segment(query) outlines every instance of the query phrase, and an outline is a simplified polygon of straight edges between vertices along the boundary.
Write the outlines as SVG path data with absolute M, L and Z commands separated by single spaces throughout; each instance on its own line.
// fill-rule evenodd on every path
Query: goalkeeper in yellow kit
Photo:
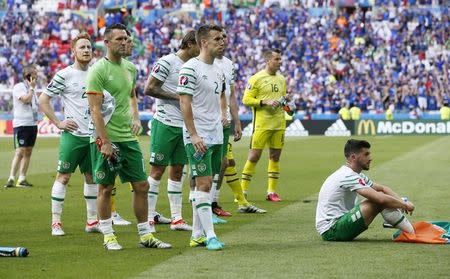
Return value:
M 244 93 L 243 101 L 244 105 L 252 107 L 253 116 L 253 132 L 251 140 L 251 144 L 246 163 L 242 172 L 241 183 L 242 189 L 246 195 L 251 179 L 255 172 L 255 167 L 261 156 L 262 151 L 267 144 L 269 148 L 268 179 L 267 201 L 277 202 L 282 201 L 277 193 L 277 187 L 280 169 L 279 162 L 281 152 L 284 142 L 284 135 L 286 127 L 286 122 L 283 107 L 286 94 L 286 79 L 278 72 L 282 63 L 281 54 L 281 50 L 277 49 L 271 49 L 263 53 L 266 63 L 265 68 L 254 75 L 249 79 L 247 87 Z

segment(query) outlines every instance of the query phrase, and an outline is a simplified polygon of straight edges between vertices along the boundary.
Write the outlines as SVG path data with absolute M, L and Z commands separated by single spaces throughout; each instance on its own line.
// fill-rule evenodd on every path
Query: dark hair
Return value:
M 71 41 L 71 47 L 72 49 L 75 48 L 77 41 L 81 39 L 86 39 L 90 41 L 91 39 L 89 34 L 85 32 L 83 32 L 79 34 Z
M 180 49 L 184 49 L 188 48 L 189 44 L 195 44 L 196 42 L 196 32 L 195 30 L 191 30 L 184 36 L 181 42 Z
M 34 71 L 35 73 L 36 69 L 35 65 L 30 65 L 25 67 L 24 68 L 22 74 L 22 75 L 24 79 L 29 81 L 30 78 Z
M 269 59 L 272 55 L 273 52 L 274 54 L 274 52 L 278 54 L 281 54 L 282 53 L 281 49 L 275 48 L 270 48 L 272 49 L 268 49 L 263 52 L 263 56 L 265 59 Z
M 222 28 L 220 26 L 211 24 L 212 25 L 204 25 L 200 26 L 196 33 L 195 38 L 196 36 L 196 41 L 199 47 L 201 47 L 201 40 L 208 38 L 209 36 L 210 31 L 215 31 L 222 32 Z
M 104 36 L 106 38 L 108 38 L 112 31 L 116 29 L 120 30 L 124 30 L 126 31 L 128 36 L 130 34 L 125 25 L 124 25 L 120 23 L 116 23 L 109 26 L 105 29 Z
M 371 147 L 370 143 L 364 140 L 349 139 L 346 143 L 344 149 L 344 154 L 346 158 L 349 158 L 352 153 L 357 153 L 361 151 L 361 149 L 365 148 L 369 149 Z

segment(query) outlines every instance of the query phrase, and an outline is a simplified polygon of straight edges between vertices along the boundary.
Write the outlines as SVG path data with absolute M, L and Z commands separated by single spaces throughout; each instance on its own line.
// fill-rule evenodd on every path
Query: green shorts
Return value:
M 75 136 L 68 132 L 62 132 L 60 139 L 59 156 L 57 170 L 60 173 L 74 173 L 78 165 L 81 173 L 92 173 L 92 169 L 90 153 L 90 137 L 81 137 Z
M 223 129 L 223 134 L 224 136 L 222 148 L 222 157 L 225 157 L 227 155 L 228 147 L 229 140 L 231 127 L 228 127 Z
M 151 121 L 150 153 L 150 164 L 167 166 L 170 165 L 185 165 L 188 161 L 183 141 L 183 135 L 182 128 L 170 126 L 163 123 L 155 119 Z
M 129 182 L 138 182 L 145 181 L 147 178 L 144 161 L 138 141 L 129 141 L 125 142 L 113 142 L 120 149 L 121 167 L 117 170 L 110 170 L 107 160 L 103 159 L 102 156 L 95 143 L 90 143 L 91 156 L 93 171 L 93 178 L 95 183 L 105 185 L 114 185 L 116 176 L 119 175 L 122 183 Z
M 206 153 L 202 158 L 198 159 L 194 158 L 195 149 L 192 144 L 187 144 L 185 147 L 189 162 L 191 176 L 194 177 L 212 176 L 220 173 L 222 157 L 222 144 L 217 145 L 213 145 L 209 147 Z
M 342 216 L 335 222 L 331 228 L 322 234 L 323 240 L 330 241 L 350 241 L 352 240 L 367 229 L 359 204 L 347 213 Z

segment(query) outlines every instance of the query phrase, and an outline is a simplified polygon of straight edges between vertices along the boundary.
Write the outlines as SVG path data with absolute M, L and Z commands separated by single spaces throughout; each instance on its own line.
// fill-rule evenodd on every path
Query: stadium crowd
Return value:
M 381 113 L 389 106 L 400 112 L 405 112 L 413 108 L 423 110 L 438 110 L 449 98 L 450 78 L 449 59 L 450 55 L 449 20 L 448 8 L 442 5 L 440 14 L 416 6 L 416 4 L 440 4 L 439 1 L 421 1 L 377 0 L 375 6 L 370 9 L 357 8 L 350 13 L 345 10 L 324 9 L 322 16 L 315 16 L 301 3 L 309 1 L 298 1 L 297 7 L 288 9 L 259 7 L 238 10 L 230 4 L 225 15 L 213 8 L 205 9 L 201 18 L 195 19 L 188 13 L 181 12 L 162 17 L 149 24 L 144 24 L 127 10 L 104 17 L 104 25 L 116 22 L 125 22 L 133 32 L 135 49 L 132 59 L 139 71 L 138 90 L 140 101 L 140 110 L 154 112 L 155 106 L 153 99 L 143 94 L 144 83 L 152 66 L 156 59 L 178 48 L 183 33 L 201 23 L 214 22 L 222 18 L 229 35 L 229 47 L 227 55 L 234 61 L 237 71 L 236 83 L 240 106 L 240 114 L 248 113 L 249 109 L 242 105 L 240 97 L 245 88 L 247 79 L 261 68 L 263 50 L 268 47 L 277 47 L 283 50 L 284 65 L 281 70 L 287 77 L 288 91 L 296 103 L 299 111 L 306 114 L 317 113 L 335 113 L 346 104 L 358 105 L 363 112 Z M 95 39 L 94 18 L 81 17 L 67 10 L 57 13 L 43 13 L 31 9 L 31 1 L 21 0 L 21 9 L 9 9 L 0 21 L 0 111 L 10 111 L 11 97 L 4 93 L 18 81 L 24 65 L 34 63 L 38 65 L 40 78 L 38 88 L 43 88 L 56 71 L 68 65 L 71 60 L 69 41 L 82 30 L 88 31 Z M 102 56 L 101 44 L 97 44 L 96 57 Z M 60 110 L 60 104 L 55 102 L 56 110 Z M 104 28 L 99 28 L 100 35 Z

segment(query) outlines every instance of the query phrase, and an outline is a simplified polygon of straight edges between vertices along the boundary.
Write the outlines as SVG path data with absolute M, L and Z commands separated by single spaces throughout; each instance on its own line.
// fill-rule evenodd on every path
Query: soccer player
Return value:
M 87 220 L 85 228 L 85 232 L 100 232 L 98 226 L 96 202 L 97 194 L 97 186 L 92 179 L 92 170 L 90 158 L 90 148 L 89 139 L 90 135 L 89 124 L 89 112 L 86 91 L 86 78 L 89 64 L 92 59 L 92 48 L 90 40 L 90 36 L 86 33 L 81 33 L 72 40 L 71 44 L 72 50 L 75 60 L 73 64 L 57 72 L 39 99 L 41 109 L 49 119 L 62 131 L 60 140 L 59 155 L 56 178 L 53 184 L 51 192 L 51 203 L 52 219 L 51 232 L 53 236 L 61 236 L 65 235 L 61 223 L 61 218 L 66 192 L 67 185 L 73 172 L 74 172 L 78 166 L 85 179 L 84 186 L 84 195 L 86 203 L 87 215 Z M 57 118 L 50 102 L 56 96 L 60 97 L 64 106 L 64 120 L 61 121 Z
M 183 166 L 188 163 L 186 153 L 183 142 L 183 119 L 180 108 L 179 96 L 176 92 L 179 72 L 183 64 L 192 58 L 198 56 L 199 49 L 195 39 L 195 31 L 191 31 L 186 34 L 182 40 L 180 48 L 177 52 L 165 56 L 159 59 L 152 69 L 145 88 L 145 94 L 156 98 L 157 110 L 151 122 L 150 151 L 150 159 L 151 169 L 148 178 L 150 189 L 148 194 L 149 212 L 149 217 L 152 227 L 156 213 L 156 206 L 159 192 L 160 180 L 168 165 L 169 167 L 169 176 L 167 182 L 167 189 L 171 214 L 171 221 L 170 228 L 173 230 L 192 230 L 191 226 L 186 223 L 182 217 L 182 180 Z
M 385 209 L 401 209 L 412 214 L 414 210 L 414 205 L 408 201 L 404 201 L 393 191 L 388 187 L 371 181 L 362 171 L 369 170 L 371 159 L 370 145 L 367 141 L 350 139 L 347 142 L 344 148 L 344 153 L 346 160 L 345 164 L 327 178 L 323 184 L 319 193 L 318 202 L 316 212 L 316 228 L 318 232 L 324 240 L 333 241 L 350 241 L 367 229 L 369 225 L 380 212 L 387 222 L 392 222 L 386 214 Z M 367 199 L 359 204 L 355 202 L 357 196 L 356 193 Z M 409 225 L 413 232 L 412 226 L 406 221 Z
M 133 208 L 138 222 L 137 226 L 140 237 L 139 247 L 148 248 L 171 248 L 170 244 L 164 243 L 153 236 L 148 220 L 148 208 L 147 195 L 149 187 L 146 177 L 144 161 L 136 135 L 141 128 L 137 104 L 137 100 L 134 89 L 137 73 L 135 66 L 124 58 L 127 53 L 127 45 L 128 37 L 125 26 L 121 24 L 115 24 L 106 28 L 104 38 L 107 54 L 90 67 L 87 78 L 87 90 L 89 106 L 94 128 L 91 140 L 91 154 L 94 182 L 98 183 L 97 205 L 100 225 L 100 229 L 104 235 L 104 245 L 107 250 L 121 250 L 122 246 L 118 242 L 112 226 L 111 211 L 111 193 L 117 174 L 121 177 L 122 183 L 131 182 L 133 190 Z
M 243 193 L 237 174 L 236 165 L 232 150 L 232 145 L 229 141 L 231 120 L 234 120 L 234 141 L 237 141 L 241 139 L 242 133 L 241 125 L 238 113 L 238 107 L 236 98 L 234 85 L 235 75 L 235 70 L 233 62 L 225 56 L 221 55 L 214 60 L 214 64 L 223 69 L 225 77 L 226 85 L 225 94 L 227 102 L 227 122 L 223 129 L 224 139 L 222 149 L 222 157 L 221 172 L 217 182 L 213 183 L 211 191 L 212 196 L 212 210 L 215 215 L 226 217 L 231 215 L 231 213 L 222 209 L 222 207 L 218 204 L 219 200 L 221 186 L 224 175 L 226 176 L 226 181 L 231 189 L 238 204 L 238 212 L 247 213 L 265 213 L 266 211 L 250 204 L 246 199 Z M 227 35 L 225 30 L 223 30 L 222 35 L 224 39 L 225 49 L 227 45 Z
M 191 59 L 183 65 L 179 73 L 177 92 L 180 96 L 180 106 L 184 121 L 183 132 L 185 147 L 189 162 L 191 175 L 195 180 L 196 189 L 191 193 L 193 212 L 193 225 L 190 246 L 193 247 L 203 245 L 209 250 L 223 250 L 224 244 L 219 241 L 215 233 L 212 218 L 210 192 L 213 176 L 219 175 L 222 155 L 223 134 L 222 117 L 222 111 L 225 111 L 224 78 L 223 72 L 214 63 L 215 58 L 223 55 L 224 45 L 221 27 L 214 25 L 203 25 L 196 31 L 196 41 L 200 48 L 199 56 Z
M 286 96 L 286 81 L 284 77 L 278 73 L 282 63 L 281 50 L 277 49 L 269 49 L 263 53 L 267 64 L 264 69 L 254 75 L 249 79 L 247 87 L 244 93 L 243 101 L 244 105 L 252 107 L 253 113 L 253 131 L 250 149 L 246 163 L 242 172 L 241 183 L 242 189 L 246 195 L 252 177 L 255 172 L 255 167 L 261 156 L 262 152 L 266 145 L 269 145 L 268 182 L 267 195 L 266 200 L 274 202 L 282 201 L 277 192 L 277 188 L 280 169 L 279 162 L 282 149 L 284 142 L 284 135 L 286 127 L 285 113 L 282 107 L 281 99 Z
M 14 143 L 15 153 L 12 162 L 8 181 L 5 185 L 6 188 L 17 186 L 18 187 L 29 187 L 34 186 L 26 180 L 26 176 L 30 162 L 30 160 L 37 135 L 38 105 L 38 99 L 35 91 L 37 76 L 36 68 L 32 65 L 24 68 L 23 73 L 23 81 L 16 84 L 13 88 L 13 115 Z M 16 186 L 15 183 L 15 177 L 19 169 L 19 176 Z

